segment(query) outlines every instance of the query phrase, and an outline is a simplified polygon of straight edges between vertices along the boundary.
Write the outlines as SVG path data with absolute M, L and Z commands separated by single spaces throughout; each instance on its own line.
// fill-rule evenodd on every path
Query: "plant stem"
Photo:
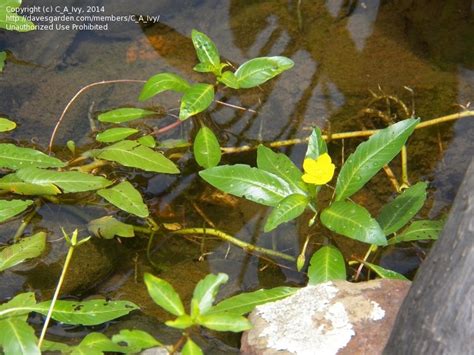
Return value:
M 356 273 L 355 278 L 354 276 L 354 281 L 358 281 L 357 280 L 359 277 L 361 272 L 364 265 L 364 262 L 367 261 L 368 258 L 372 252 L 373 251 L 377 250 L 377 246 L 373 245 L 371 245 L 365 255 L 363 259 L 363 261 L 361 261 Z
M 205 234 L 214 236 L 224 240 L 233 244 L 241 248 L 250 253 L 255 252 L 269 256 L 281 258 L 285 260 L 291 261 L 295 261 L 295 257 L 284 253 L 269 249 L 253 245 L 246 242 L 240 240 L 234 237 L 219 230 L 211 228 L 187 228 L 175 231 L 170 231 L 170 233 L 177 234 L 185 235 L 194 234 Z
M 408 179 L 408 174 L 407 159 L 408 161 L 407 154 L 407 150 L 406 145 L 403 145 L 402 149 L 401 150 L 401 155 L 402 175 L 401 180 L 402 182 L 401 189 L 404 189 L 409 187 L 410 185 Z
M 24 231 L 41 206 L 41 201 L 40 199 L 36 199 L 34 203 L 35 207 L 34 208 L 28 215 L 23 218 L 22 222 L 18 228 L 13 238 L 14 243 L 16 243 L 21 236 L 23 235 Z
M 385 172 L 396 192 L 400 192 L 400 187 L 399 183 L 392 170 L 388 165 L 383 166 L 384 172 Z

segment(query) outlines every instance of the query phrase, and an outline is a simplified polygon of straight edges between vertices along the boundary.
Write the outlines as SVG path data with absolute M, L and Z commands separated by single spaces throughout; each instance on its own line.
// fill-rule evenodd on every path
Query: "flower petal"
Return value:
M 328 153 L 325 153 L 321 155 L 316 159 L 316 162 L 317 164 L 322 166 L 326 166 L 332 163 L 331 157 L 330 157 Z
M 304 160 L 303 164 L 303 168 L 306 173 L 311 174 L 317 171 L 318 169 L 317 163 L 316 160 L 309 158 L 308 158 Z

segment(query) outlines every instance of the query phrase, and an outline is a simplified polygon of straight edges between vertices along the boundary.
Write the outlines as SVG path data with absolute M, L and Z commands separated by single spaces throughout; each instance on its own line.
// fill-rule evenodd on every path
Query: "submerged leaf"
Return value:
M 139 119 L 149 116 L 156 115 L 156 112 L 138 108 L 119 108 L 103 113 L 98 116 L 98 120 L 102 122 L 115 123 L 120 123 L 127 122 L 132 120 Z
M 0 223 L 5 221 L 19 214 L 28 208 L 34 202 L 31 200 L 0 200 Z
M 88 225 L 88 230 L 97 237 L 101 237 L 105 239 L 110 239 L 116 236 L 123 237 L 135 237 L 134 230 L 132 225 L 124 223 L 118 220 L 111 216 L 106 216 L 90 221 Z

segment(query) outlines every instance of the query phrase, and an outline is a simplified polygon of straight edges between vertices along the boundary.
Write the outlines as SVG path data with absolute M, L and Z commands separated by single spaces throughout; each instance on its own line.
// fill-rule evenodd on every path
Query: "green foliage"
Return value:
M 388 244 L 394 244 L 402 242 L 416 241 L 427 240 L 436 240 L 441 232 L 443 228 L 444 222 L 443 220 L 438 221 L 426 220 L 418 220 L 420 221 L 415 221 L 409 226 L 401 233 L 388 240 Z
M 309 138 L 307 149 L 305 156 L 307 158 L 315 159 L 320 156 L 320 155 L 328 152 L 326 143 L 322 137 L 321 131 L 318 127 L 314 127 L 312 132 Z
M 0 117 L 0 132 L 5 132 L 10 131 L 16 128 L 16 123 L 6 118 L 4 118 Z M 0 73 L 2 70 L 2 58 L 1 53 L 5 53 L 4 52 L 0 52 Z
M 265 232 L 268 232 L 274 229 L 281 224 L 292 220 L 296 218 L 302 214 L 305 210 L 309 202 L 307 196 L 298 194 L 291 194 L 281 200 L 271 212 L 265 224 L 264 229 Z
M 50 186 L 51 184 L 61 189 L 63 193 L 72 193 L 97 190 L 108 186 L 112 184 L 112 182 L 102 177 L 76 171 L 67 171 L 61 172 L 30 167 L 18 170 L 16 174 L 19 178 L 25 182 L 37 185 L 43 185 Z
M 388 235 L 397 231 L 407 223 L 417 214 L 424 204 L 426 199 L 426 192 L 427 184 L 423 182 L 419 182 L 405 190 L 391 202 L 386 204 L 382 209 L 377 219 L 385 234 Z
M 124 139 L 138 132 L 138 130 L 137 129 L 122 127 L 116 127 L 118 128 L 114 128 L 108 129 L 98 134 L 97 133 L 96 139 L 98 142 L 111 143 L 119 141 Z
M 169 312 L 177 316 L 185 315 L 184 307 L 181 300 L 179 296 L 170 283 L 164 280 L 156 277 L 146 272 L 144 279 L 148 292 L 155 303 Z
M 221 68 L 220 56 L 216 46 L 212 40 L 205 34 L 193 29 L 191 35 L 193 44 L 195 48 L 197 56 L 201 64 L 196 71 L 205 72 L 213 72 L 216 76 L 220 75 L 222 67 Z
M 198 132 L 194 141 L 193 148 L 194 156 L 196 161 L 201 167 L 206 168 L 211 168 L 215 166 L 220 162 L 221 156 L 221 152 L 219 144 L 217 138 L 212 131 L 208 127 L 202 126 Z
M 93 220 L 88 223 L 88 229 L 93 235 L 107 239 L 111 239 L 116 236 L 123 237 L 134 237 L 135 235 L 133 226 L 129 224 L 124 223 L 118 220 L 111 216 L 106 216 Z
M 51 157 L 39 151 L 29 148 L 17 147 L 16 145 L 8 143 L 2 143 L 0 146 L 0 168 L 4 168 L 16 170 L 27 167 L 50 168 L 56 168 L 63 167 L 65 164 L 59 160 L 53 157 Z
M 143 136 L 137 139 L 137 142 L 146 147 L 151 148 L 155 148 L 156 146 L 156 141 L 154 137 L 150 135 L 145 135 L 147 136 Z
M 124 140 L 104 148 L 92 151 L 92 154 L 97 158 L 115 162 L 127 167 L 138 168 L 147 171 L 160 173 L 177 174 L 179 171 L 175 164 L 161 153 L 142 145 L 136 141 Z
M 227 283 L 228 279 L 228 275 L 222 273 L 216 274 L 210 274 L 200 281 L 199 281 L 194 290 L 193 299 L 196 303 L 198 307 L 200 314 L 206 313 L 211 307 L 213 303 L 221 285 Z
M 322 211 L 321 216 L 321 221 L 328 229 L 345 236 L 366 243 L 384 246 L 388 243 L 383 232 L 376 220 L 372 218 L 367 210 L 361 206 L 352 202 L 340 201 L 336 201 L 327 208 Z
M 310 261 L 310 265 L 308 269 L 308 284 L 314 285 L 334 280 L 345 280 L 347 276 L 346 271 L 344 258 L 342 254 L 335 246 L 328 245 L 321 248 L 313 254 Z
M 40 232 L 28 237 L 23 238 L 15 244 L 3 248 L 0 252 L 0 272 L 12 267 L 22 262 L 27 259 L 34 258 L 40 255 L 44 251 L 46 243 L 46 233 Z M 0 205 L 3 201 L 0 201 Z
M 0 223 L 5 221 L 21 213 L 29 207 L 34 202 L 31 200 L 9 200 L 11 201 L 4 200 L 0 200 Z
M 203 111 L 209 107 L 212 102 L 214 98 L 214 87 L 209 84 L 200 83 L 192 85 L 188 90 L 186 90 L 181 100 L 181 103 L 179 116 L 180 120 L 184 120 Z
M 156 115 L 156 112 L 138 108 L 119 108 L 103 113 L 98 116 L 98 120 L 102 122 L 113 123 L 122 123 L 151 116 Z
M 21 5 L 22 1 L 20 0 L 3 0 L 0 4 L 0 29 L 4 29 L 12 31 L 25 32 L 35 30 L 36 27 L 35 24 L 28 20 L 24 17 L 16 13 L 15 10 Z
M 149 78 L 145 84 L 139 96 L 139 100 L 143 101 L 147 100 L 160 93 L 169 90 L 174 91 L 180 93 L 185 93 L 190 87 L 189 83 L 178 75 L 171 73 L 160 73 Z
M 264 57 L 252 59 L 242 64 L 235 72 L 235 77 L 239 88 L 251 88 L 262 84 L 285 71 L 292 68 L 294 65 L 293 61 L 285 57 L 279 56 L 273 57 Z
M 110 188 L 97 191 L 98 195 L 102 197 L 115 206 L 119 208 L 124 211 L 142 218 L 148 217 L 149 213 L 148 208 L 144 202 L 141 195 L 133 186 L 130 182 L 124 181 Z
M 153 347 L 159 346 L 163 345 L 149 334 L 143 331 L 139 330 L 133 330 L 123 329 L 117 334 L 112 337 L 112 341 L 117 344 L 126 344 L 127 352 L 132 353 L 137 353 L 144 349 L 152 348 Z
M 14 173 L 12 173 L 0 178 L 0 190 L 8 191 L 16 194 L 23 195 L 56 195 L 61 193 L 61 191 L 58 187 L 53 184 L 43 184 L 41 185 L 29 183 L 22 180 Z
M 352 195 L 363 187 L 383 166 L 387 164 L 398 154 L 419 121 L 419 119 L 408 119 L 392 125 L 378 132 L 372 136 L 365 142 L 359 145 L 354 153 L 350 155 L 339 173 L 336 185 L 336 201 L 340 201 Z
M 212 314 L 205 314 L 198 317 L 197 321 L 200 325 L 212 330 L 218 331 L 222 331 L 241 332 L 252 328 L 251 324 L 246 318 L 242 316 L 229 313 L 216 313 Z
M 183 347 L 181 354 L 184 355 L 202 355 L 203 353 L 199 346 L 190 338 L 188 338 L 184 346 Z
M 4 51 L 0 51 L 0 73 L 2 72 L 5 65 L 6 60 L 7 56 L 7 53 Z M 0 132 L 2 132 L 2 131 L 0 127 Z M 1 127 L 1 124 L 0 126 Z
M 371 263 L 365 262 L 363 262 L 363 264 L 376 273 L 379 277 L 389 279 L 395 279 L 404 280 L 408 281 L 408 279 L 404 276 L 394 271 L 386 269 L 377 265 Z

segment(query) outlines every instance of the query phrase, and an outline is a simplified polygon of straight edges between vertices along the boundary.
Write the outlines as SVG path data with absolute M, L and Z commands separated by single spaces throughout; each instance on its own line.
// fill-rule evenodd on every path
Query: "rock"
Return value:
M 242 354 L 299 354 L 381 354 L 387 341 L 399 308 L 410 286 L 410 282 L 398 280 L 378 279 L 361 283 L 351 283 L 344 281 L 331 282 L 303 288 L 293 295 L 283 300 L 259 306 L 252 312 L 249 318 L 255 328 L 243 333 L 241 349 Z

